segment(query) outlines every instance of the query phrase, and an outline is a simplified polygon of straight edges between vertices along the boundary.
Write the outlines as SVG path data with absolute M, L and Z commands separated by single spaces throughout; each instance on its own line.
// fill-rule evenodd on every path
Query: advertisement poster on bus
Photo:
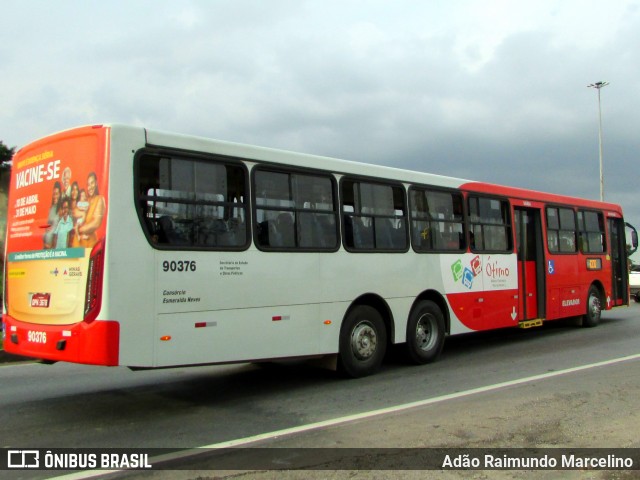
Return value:
M 13 160 L 7 222 L 6 273 L 9 315 L 19 320 L 37 323 L 69 324 L 83 320 L 89 261 L 92 249 L 105 238 L 108 201 L 108 129 L 88 127 L 54 135 L 25 147 L 18 152 Z

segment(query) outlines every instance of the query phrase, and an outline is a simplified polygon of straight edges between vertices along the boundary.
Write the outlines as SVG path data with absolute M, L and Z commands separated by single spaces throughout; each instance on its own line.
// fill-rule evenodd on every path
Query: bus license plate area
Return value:
M 51 293 L 30 293 L 30 304 L 32 308 L 49 308 L 51 297 Z

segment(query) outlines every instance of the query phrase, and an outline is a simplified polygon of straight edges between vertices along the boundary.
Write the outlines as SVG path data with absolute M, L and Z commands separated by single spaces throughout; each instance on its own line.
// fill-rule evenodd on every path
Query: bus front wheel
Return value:
M 411 361 L 416 364 L 423 364 L 435 361 L 441 353 L 444 344 L 445 334 L 444 318 L 441 310 L 433 301 L 421 301 L 412 309 L 407 326 L 407 353 Z
M 587 309 L 586 313 L 583 317 L 582 325 L 589 328 L 597 326 L 599 324 L 601 315 L 601 299 L 600 294 L 598 288 L 592 285 L 589 290 L 587 301 Z
M 349 313 L 342 324 L 339 343 L 338 368 L 346 376 L 354 378 L 370 375 L 376 372 L 380 367 L 386 351 L 387 337 L 384 322 L 379 312 L 371 306 L 361 305 L 353 308 Z

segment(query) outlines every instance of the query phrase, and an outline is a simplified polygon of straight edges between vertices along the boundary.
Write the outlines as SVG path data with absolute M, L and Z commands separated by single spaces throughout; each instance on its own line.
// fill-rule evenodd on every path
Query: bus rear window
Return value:
M 163 155 L 145 154 L 137 161 L 138 195 L 138 209 L 147 235 L 151 243 L 158 248 L 236 249 L 243 248 L 248 244 L 246 189 L 246 171 L 242 165 L 205 159 Z

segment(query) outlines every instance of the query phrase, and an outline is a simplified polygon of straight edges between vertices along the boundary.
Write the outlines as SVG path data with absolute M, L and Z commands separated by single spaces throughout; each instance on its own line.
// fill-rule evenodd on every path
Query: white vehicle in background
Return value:
M 631 265 L 630 269 L 629 278 L 630 293 L 631 297 L 636 301 L 634 302 L 640 303 L 640 265 Z

